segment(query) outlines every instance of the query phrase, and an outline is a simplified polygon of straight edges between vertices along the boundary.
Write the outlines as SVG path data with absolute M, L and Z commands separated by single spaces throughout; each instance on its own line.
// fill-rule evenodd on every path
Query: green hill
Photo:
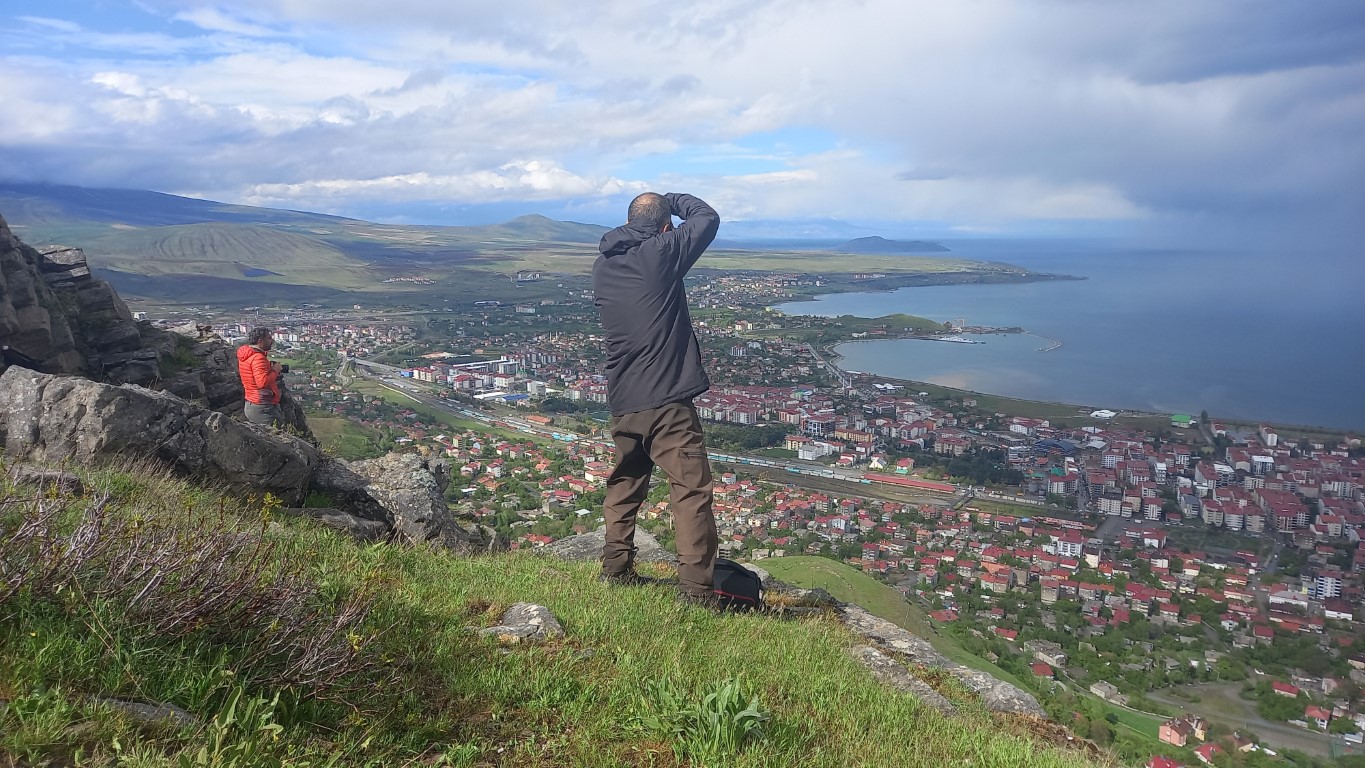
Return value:
M 118 229 L 84 240 L 83 247 L 92 266 L 154 277 L 177 275 L 238 279 L 253 278 L 263 281 L 346 288 L 364 287 L 375 280 L 365 264 L 318 240 L 254 224 L 228 224 L 215 222 L 147 228 Z
M 596 565 L 565 563 L 522 553 L 461 559 L 424 548 L 360 545 L 327 530 L 279 516 L 270 500 L 230 497 L 143 469 L 79 471 L 87 489 L 82 495 L 35 494 L 0 481 L 0 704 L 0 764 L 182 766 L 732 766 L 1024 766 L 1074 768 L 1090 764 L 1084 755 L 1045 744 L 1028 725 L 975 712 L 949 717 L 878 685 L 847 653 L 855 638 L 836 621 L 716 614 L 676 603 L 667 587 L 615 588 L 596 582 Z M 566 636 L 543 644 L 501 645 L 466 628 L 493 625 L 506 607 L 523 600 L 547 606 L 564 624 Z M 180 707 L 180 721 L 151 722 L 130 713 L 126 702 L 152 702 Z M 760 735 L 746 741 L 722 738 L 731 723 L 765 717 Z M 738 681 L 740 700 L 704 699 L 728 680 Z
M 556 221 L 544 216 L 532 214 L 523 216 L 501 224 L 478 227 L 444 228 L 454 230 L 462 230 L 462 234 L 471 237 L 479 236 L 523 241 L 528 240 L 546 242 L 585 243 L 595 245 L 599 243 L 604 233 L 609 231 L 607 227 L 573 222 Z

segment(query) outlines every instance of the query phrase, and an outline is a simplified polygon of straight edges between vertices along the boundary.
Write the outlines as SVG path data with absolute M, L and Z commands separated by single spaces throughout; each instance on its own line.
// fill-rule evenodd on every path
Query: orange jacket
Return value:
M 239 364 L 239 373 L 244 390 L 245 400 L 255 404 L 278 404 L 280 400 L 279 375 L 272 367 L 265 352 L 251 345 L 243 345 L 237 349 L 237 357 Z

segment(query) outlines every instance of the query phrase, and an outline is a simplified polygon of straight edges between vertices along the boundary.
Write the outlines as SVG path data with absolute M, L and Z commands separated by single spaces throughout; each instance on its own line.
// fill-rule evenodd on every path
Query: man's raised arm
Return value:
M 684 221 L 673 234 L 679 244 L 677 274 L 679 278 L 686 274 L 712 242 L 717 234 L 720 222 L 718 214 L 706 203 L 693 195 L 678 193 L 668 193 L 664 196 L 670 207 L 672 214 Z

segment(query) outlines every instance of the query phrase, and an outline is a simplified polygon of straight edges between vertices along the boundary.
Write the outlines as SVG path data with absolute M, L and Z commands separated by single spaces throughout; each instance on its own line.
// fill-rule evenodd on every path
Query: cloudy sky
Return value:
M 7 30 L 0 68 L 0 178 L 156 190 L 235 202 L 329 212 L 383 221 L 478 223 L 530 212 L 607 224 L 618 223 L 626 200 L 643 189 L 691 191 L 711 201 L 726 219 L 836 219 L 897 224 L 907 231 L 975 233 L 1214 233 L 1359 242 L 1365 217 L 1365 3 L 1360 0 L 1104 0 L 723 0 L 606 2 L 546 0 L 235 0 L 218 4 L 170 0 L 49 0 L 0 4 L 0 26 Z

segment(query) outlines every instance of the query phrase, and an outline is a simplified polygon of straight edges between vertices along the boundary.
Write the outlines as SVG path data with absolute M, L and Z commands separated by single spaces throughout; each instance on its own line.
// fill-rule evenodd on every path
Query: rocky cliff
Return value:
M 281 500 L 286 512 L 303 515 L 362 539 L 431 544 L 460 553 L 482 552 L 505 545 L 493 532 L 451 514 L 442 495 L 450 470 L 413 455 L 394 455 L 352 465 L 322 453 L 313 445 L 301 407 L 288 396 L 281 404 L 290 428 L 281 432 L 240 421 L 243 394 L 232 349 L 137 323 L 113 288 L 92 277 L 81 250 L 63 247 L 32 248 L 19 241 L 0 218 L 0 345 L 6 348 L 0 367 L 0 450 L 7 460 L 53 467 L 73 460 L 83 464 L 147 462 L 204 482 L 263 497 L 268 493 Z
M 14 236 L 4 219 L 0 217 L 0 344 L 35 362 L 44 372 L 81 375 L 117 383 L 151 383 L 160 376 L 156 351 L 146 345 L 139 327 L 124 303 L 107 283 L 93 278 L 81 249 L 53 246 L 37 249 L 25 245 Z

